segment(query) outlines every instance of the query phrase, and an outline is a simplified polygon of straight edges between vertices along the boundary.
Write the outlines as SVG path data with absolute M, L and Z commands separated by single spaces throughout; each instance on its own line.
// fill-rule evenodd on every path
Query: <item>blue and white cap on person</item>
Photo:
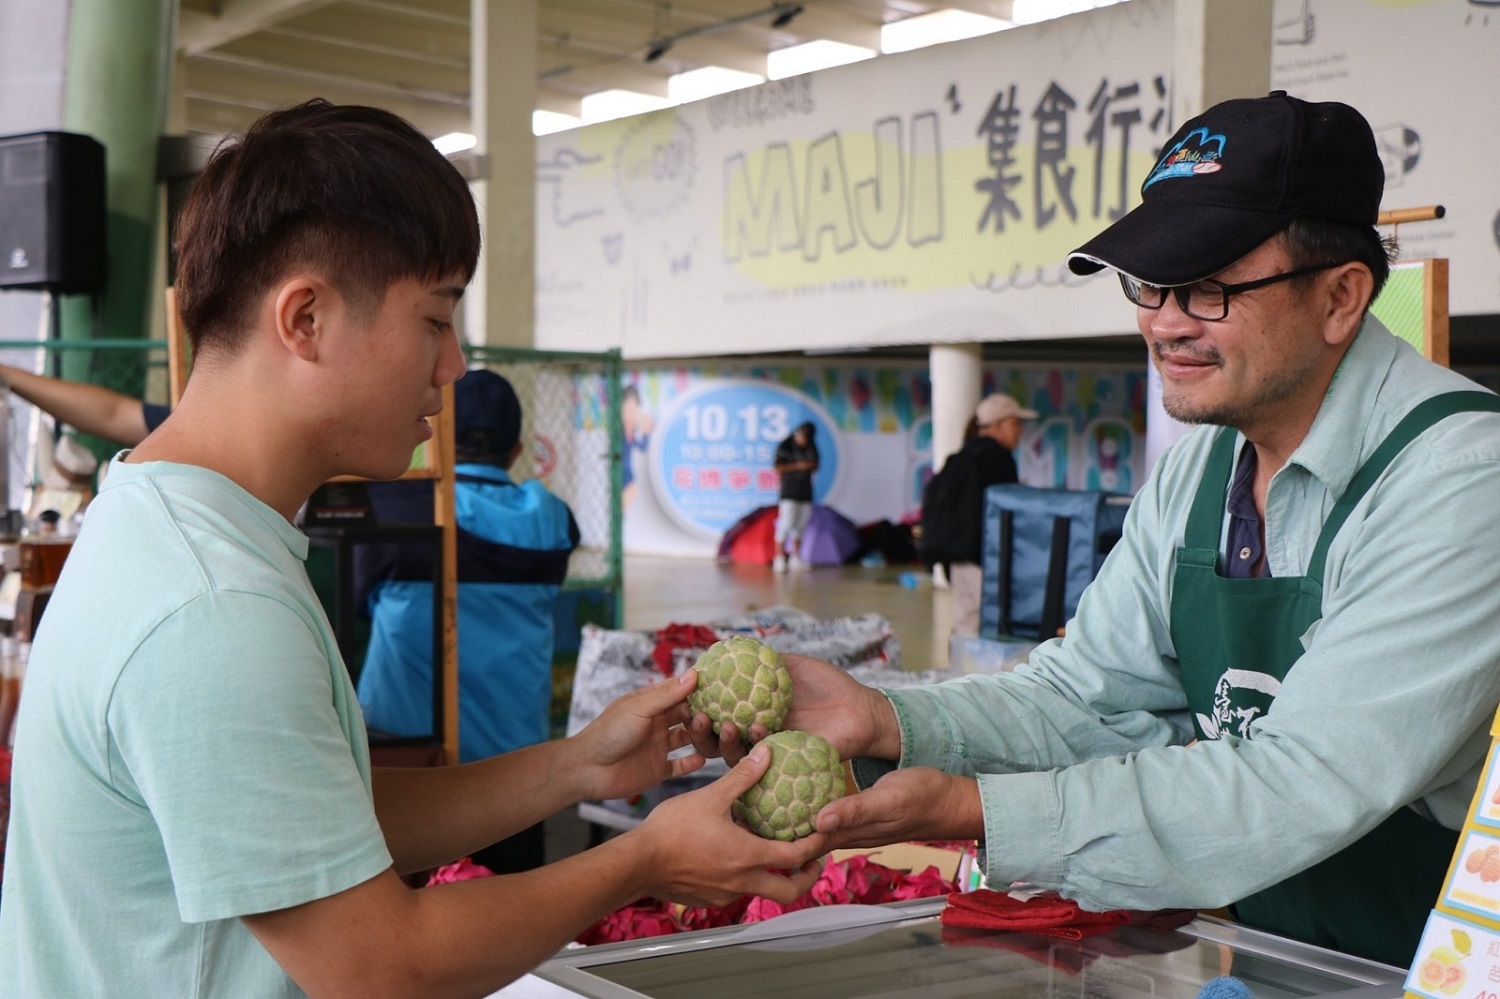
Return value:
M 1370 125 L 1357 110 L 1340 102 L 1307 102 L 1276 90 L 1265 98 L 1228 100 L 1187 121 L 1172 137 L 1141 187 L 1143 203 L 1067 257 L 1070 270 L 1087 276 L 1107 267 L 1143 283 L 1163 287 L 1185 285 L 1209 278 L 1238 261 L 1300 216 L 1372 226 L 1376 223 L 1384 184 L 1384 172 Z

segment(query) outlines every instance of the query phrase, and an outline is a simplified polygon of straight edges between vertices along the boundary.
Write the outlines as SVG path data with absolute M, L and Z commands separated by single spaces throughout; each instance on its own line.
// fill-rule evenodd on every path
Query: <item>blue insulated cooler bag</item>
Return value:
M 1093 580 L 1109 551 L 1119 539 L 1130 497 L 1106 492 L 1038 488 L 1014 484 L 989 487 L 985 492 L 982 559 L 981 634 L 988 636 L 1020 636 L 1041 639 L 1053 638 L 1075 611 L 1083 589 Z

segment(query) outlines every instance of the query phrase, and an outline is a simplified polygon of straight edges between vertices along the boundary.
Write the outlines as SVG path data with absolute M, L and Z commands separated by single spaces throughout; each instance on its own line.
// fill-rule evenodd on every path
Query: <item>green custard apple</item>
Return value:
M 764 838 L 789 841 L 813 834 L 815 817 L 824 805 L 844 795 L 846 790 L 843 768 L 838 754 L 826 740 L 813 734 L 797 731 L 780 731 L 762 741 L 771 751 L 771 760 L 765 773 L 756 784 L 737 799 L 734 808 L 752 831 Z
M 752 637 L 735 636 L 717 642 L 704 651 L 695 664 L 698 684 L 688 700 L 693 711 L 709 716 L 715 734 L 719 734 L 724 722 L 733 722 L 747 742 L 750 727 L 758 722 L 774 733 L 781 729 L 792 702 L 792 680 L 782 657 L 775 649 Z

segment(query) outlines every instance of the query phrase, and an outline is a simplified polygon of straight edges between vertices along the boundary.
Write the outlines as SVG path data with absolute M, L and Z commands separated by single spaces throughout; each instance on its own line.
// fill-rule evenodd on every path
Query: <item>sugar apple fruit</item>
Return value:
M 688 699 L 693 712 L 707 714 L 717 735 L 724 722 L 733 722 L 747 742 L 751 724 L 760 723 L 773 733 L 782 727 L 792 701 L 792 683 L 790 675 L 779 653 L 757 639 L 745 636 L 734 636 L 711 645 L 696 661 L 697 687 Z
M 823 806 L 845 794 L 845 778 L 839 755 L 827 741 L 813 734 L 793 730 L 774 733 L 762 741 L 773 754 L 767 770 L 757 783 L 737 799 L 733 808 L 756 834 L 768 839 L 791 841 L 813 834 L 816 815 Z

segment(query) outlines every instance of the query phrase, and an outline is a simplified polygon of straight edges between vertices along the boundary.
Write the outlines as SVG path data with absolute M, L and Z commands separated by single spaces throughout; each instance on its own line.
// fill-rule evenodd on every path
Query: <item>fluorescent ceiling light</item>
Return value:
M 473 148 L 477 142 L 476 135 L 460 132 L 451 132 L 431 140 L 439 152 L 446 156 Z
M 673 106 L 677 102 L 667 99 L 629 90 L 613 89 L 584 96 L 581 100 L 583 122 L 587 124 L 617 119 Z
M 700 68 L 676 74 L 668 78 L 669 97 L 673 102 L 681 104 L 765 83 L 765 78 L 757 74 L 716 66 L 706 66 Z
M 819 39 L 802 44 L 776 50 L 769 53 L 767 63 L 769 80 L 776 80 L 860 61 L 874 57 L 876 53 L 870 49 L 824 39 Z
M 539 136 L 553 133 L 577 127 L 583 124 L 583 119 L 563 113 L 539 109 L 533 111 L 532 122 L 532 130 L 534 135 Z
M 1015 24 L 1030 24 L 1070 14 L 1112 5 L 1122 0 L 1013 0 L 1011 17 Z
M 1012 27 L 1013 22 L 955 9 L 944 9 L 886 24 L 881 28 L 881 48 L 883 53 L 896 53 L 983 35 Z

